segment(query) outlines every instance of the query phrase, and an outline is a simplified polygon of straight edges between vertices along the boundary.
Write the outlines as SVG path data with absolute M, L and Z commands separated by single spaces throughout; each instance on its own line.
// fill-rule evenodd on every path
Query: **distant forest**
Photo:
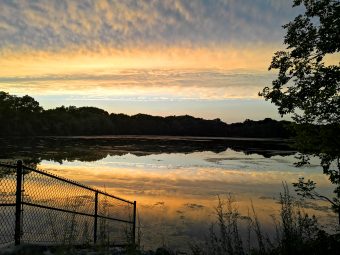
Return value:
M 93 107 L 79 107 L 71 106 L 67 107 L 63 106 L 52 109 L 44 110 L 35 99 L 27 95 L 22 97 L 11 95 L 5 92 L 0 92 L 0 136 L 67 136 L 100 135 L 155 135 L 188 136 L 233 137 L 286 138 L 293 136 L 291 127 L 292 123 L 287 121 L 278 121 L 268 118 L 258 121 L 246 120 L 242 123 L 227 124 L 219 119 L 207 120 L 186 115 L 182 116 L 172 116 L 164 117 L 141 114 L 132 115 L 109 113 L 107 111 Z

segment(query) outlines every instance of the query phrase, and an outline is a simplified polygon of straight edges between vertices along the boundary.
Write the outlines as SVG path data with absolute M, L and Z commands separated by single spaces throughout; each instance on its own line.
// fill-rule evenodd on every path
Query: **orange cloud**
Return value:
M 184 95 L 188 98 L 199 98 L 214 99 L 251 97 L 256 99 L 259 85 L 256 81 L 252 90 L 239 84 L 230 84 L 219 75 L 213 77 L 205 78 L 207 72 L 211 71 L 218 73 L 237 69 L 250 70 L 257 72 L 266 70 L 273 51 L 273 47 L 260 48 L 240 48 L 229 46 L 210 49 L 206 48 L 164 48 L 160 46 L 156 48 L 120 50 L 103 48 L 95 52 L 82 49 L 57 52 L 38 51 L 4 52 L 0 60 L 0 89 L 13 93 L 49 94 L 53 93 L 63 94 L 74 93 L 86 95 L 107 95 L 122 96 L 137 95 L 141 97 L 146 96 L 155 96 L 162 97 Z
M 139 48 L 126 50 L 119 50 L 108 48 L 104 48 L 94 52 L 89 51 L 85 49 L 78 49 L 77 51 L 67 50 L 59 52 L 37 51 L 27 51 L 3 53 L 0 62 L 2 68 L 0 72 L 0 77 L 30 76 L 39 75 L 62 74 L 75 74 L 87 71 L 91 73 L 102 74 L 113 73 L 116 69 L 133 68 L 203 68 L 239 69 L 266 70 L 273 54 L 274 50 L 274 46 L 247 48 L 239 48 L 231 46 L 220 47 L 218 48 L 166 48 L 158 47 L 146 49 Z

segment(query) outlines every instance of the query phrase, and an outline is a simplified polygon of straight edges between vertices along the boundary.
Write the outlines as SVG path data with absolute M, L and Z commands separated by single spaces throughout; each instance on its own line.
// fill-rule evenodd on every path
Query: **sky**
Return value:
M 294 9 L 290 0 L 106 0 L 0 0 L 0 91 L 21 96 L 27 94 L 35 98 L 46 109 L 63 105 L 94 106 L 102 108 L 110 112 L 131 114 L 144 113 L 163 116 L 188 114 L 209 119 L 220 118 L 226 122 L 242 121 L 248 118 L 257 120 L 268 117 L 280 119 L 275 106 L 258 96 L 258 92 L 265 86 L 270 86 L 276 72 L 267 71 L 274 52 L 286 48 L 282 43 L 284 35 L 282 25 L 287 23 L 303 10 L 299 7 Z

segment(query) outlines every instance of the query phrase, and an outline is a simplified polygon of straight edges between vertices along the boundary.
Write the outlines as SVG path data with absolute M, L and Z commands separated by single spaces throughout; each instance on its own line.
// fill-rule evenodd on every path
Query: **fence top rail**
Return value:
M 80 183 L 73 180 L 68 179 L 48 172 L 43 170 L 31 168 L 31 167 L 26 166 L 22 165 L 23 169 L 24 169 L 38 173 L 67 183 L 98 193 L 115 199 L 131 204 L 134 204 L 134 202 L 115 196 L 105 192 L 91 187 Z M 0 167 L 5 167 L 9 168 L 16 169 L 17 165 L 10 164 L 0 163 Z

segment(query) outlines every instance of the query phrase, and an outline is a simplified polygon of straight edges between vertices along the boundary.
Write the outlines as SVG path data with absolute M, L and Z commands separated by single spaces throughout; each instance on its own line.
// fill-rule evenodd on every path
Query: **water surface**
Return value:
M 34 163 L 40 168 L 100 189 L 121 197 L 137 201 L 139 217 L 141 222 L 142 242 L 146 249 L 164 245 L 187 248 L 189 243 L 204 241 L 209 225 L 216 221 L 214 208 L 217 203 L 217 196 L 232 194 L 236 201 L 236 205 L 241 213 L 246 215 L 252 202 L 264 228 L 270 232 L 272 227 L 272 215 L 278 215 L 279 207 L 277 200 L 282 189 L 282 181 L 290 184 L 303 176 L 317 182 L 320 192 L 331 195 L 332 187 L 314 158 L 308 167 L 298 168 L 294 166 L 296 152 L 289 141 L 275 139 L 196 138 L 192 137 L 156 137 L 113 136 L 115 137 L 64 137 L 1 139 L 1 161 L 23 159 L 27 164 Z M 318 215 L 323 225 L 331 225 L 335 219 L 324 203 L 317 201 L 308 205 L 307 212 Z

